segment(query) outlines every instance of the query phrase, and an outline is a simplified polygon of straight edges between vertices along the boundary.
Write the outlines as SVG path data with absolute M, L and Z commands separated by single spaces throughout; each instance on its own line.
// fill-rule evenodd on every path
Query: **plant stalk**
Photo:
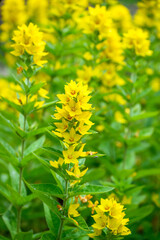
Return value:
M 57 240 L 61 240 L 62 235 L 63 231 L 64 220 L 65 214 L 65 210 L 66 204 L 68 197 L 68 180 L 65 180 L 65 196 L 66 196 L 63 202 L 63 218 L 59 219 L 61 220 L 59 229 L 58 233 Z
M 21 232 L 20 231 L 21 222 L 21 218 L 22 206 L 19 206 L 17 209 L 17 233 Z M 21 195 L 22 185 L 23 169 L 23 167 L 20 167 L 19 182 L 19 186 L 18 191 L 19 195 Z M 21 150 L 21 161 L 19 162 L 22 162 L 24 155 L 25 139 L 22 139 Z M 27 130 L 26 129 L 26 126 L 27 116 L 25 113 L 24 118 L 23 127 L 23 131 Z M 26 93 L 26 105 L 28 102 L 28 93 Z M 29 86 L 29 79 L 27 79 L 27 83 Z

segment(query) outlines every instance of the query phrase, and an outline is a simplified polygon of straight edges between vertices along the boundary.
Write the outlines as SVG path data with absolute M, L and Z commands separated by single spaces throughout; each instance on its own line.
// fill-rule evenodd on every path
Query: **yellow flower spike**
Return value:
M 14 35 L 12 39 L 15 43 L 11 45 L 13 46 L 14 51 L 10 52 L 14 55 L 17 56 L 23 55 L 26 51 L 29 55 L 33 56 L 33 60 L 34 64 L 35 64 L 42 67 L 47 61 L 41 60 L 42 56 L 45 56 L 47 53 L 44 52 L 45 46 L 45 42 L 42 40 L 43 36 L 42 32 L 40 32 L 38 27 L 32 23 L 31 22 L 28 26 L 24 25 L 18 27 L 18 30 L 14 31 Z
M 73 127 L 68 134 L 68 132 L 63 133 L 64 141 L 68 143 L 69 144 L 73 144 L 78 142 L 82 136 L 76 133 L 76 132 Z
M 80 215 L 78 211 L 77 212 L 77 208 L 81 205 L 78 203 L 74 204 L 70 204 L 68 211 L 68 217 L 70 218 L 74 217 L 78 217 Z
M 124 34 L 124 44 L 125 48 L 132 49 L 132 48 L 136 50 L 135 51 L 136 55 L 146 57 L 144 56 L 148 56 L 152 55 L 152 51 L 149 49 L 150 45 L 150 41 L 148 39 L 148 33 L 144 31 L 140 28 L 130 28 L 128 32 Z
M 97 207 L 95 207 L 96 214 L 92 216 L 95 222 L 92 226 L 95 229 L 97 229 L 101 230 L 105 228 L 106 227 L 111 230 L 112 234 L 117 235 L 117 234 L 122 235 L 127 235 L 131 233 L 129 229 L 125 226 L 127 224 L 129 220 L 128 218 L 124 218 L 125 214 L 123 211 L 123 205 L 122 205 L 119 203 L 113 198 L 109 198 L 105 199 L 101 199 L 101 204 L 97 205 Z
M 23 0 L 5 0 L 4 2 L 3 0 L 3 5 L 1 5 L 1 9 L 2 23 L 0 27 L 2 31 L 1 34 L 1 38 L 0 42 L 1 41 L 7 42 L 10 37 L 10 35 L 15 28 L 16 27 L 25 23 L 27 18 L 25 10 L 25 1 Z

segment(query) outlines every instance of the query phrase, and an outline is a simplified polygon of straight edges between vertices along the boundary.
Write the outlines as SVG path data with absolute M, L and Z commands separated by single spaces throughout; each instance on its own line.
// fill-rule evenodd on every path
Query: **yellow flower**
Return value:
M 87 235 L 92 238 L 93 238 L 97 236 L 101 235 L 102 231 L 103 230 L 99 229 L 94 228 L 94 232 Z
M 78 142 L 82 136 L 76 133 L 76 132 L 73 127 L 70 131 L 71 132 L 67 132 L 63 133 L 64 141 L 70 144 L 73 144 Z
M 104 229 L 106 226 L 108 219 L 108 217 L 104 214 L 103 216 L 95 218 L 95 217 L 94 215 L 94 220 L 97 222 L 93 224 L 92 227 L 97 229 L 100 230 Z
M 69 85 L 65 85 L 65 91 L 66 95 L 68 95 L 72 97 L 76 97 L 78 92 L 79 92 L 78 85 L 77 87 L 76 81 L 75 83 L 72 79 L 70 83 L 67 84 Z
M 81 122 L 80 122 L 79 126 L 76 128 L 77 132 L 78 130 L 80 134 L 83 135 L 89 134 L 91 133 L 87 132 L 91 127 L 91 125 L 85 125 L 83 121 Z
M 84 16 L 81 18 L 77 19 L 78 24 L 79 28 L 83 30 L 84 33 L 89 34 L 93 34 L 93 32 L 97 30 L 100 33 L 105 31 L 105 32 L 112 27 L 113 24 L 111 18 L 109 11 L 107 11 L 105 6 L 101 6 L 97 5 L 94 7 L 89 7 L 87 11 L 85 13 L 84 11 Z
M 58 122 L 53 124 L 58 128 L 56 130 L 61 133 L 65 132 L 68 128 L 68 121 L 66 121 L 66 120 L 62 118 L 62 122 Z
M 113 198 L 110 198 L 106 199 L 101 199 L 101 204 L 99 204 L 96 208 L 95 206 L 96 214 L 93 216 L 95 223 L 91 226 L 95 229 L 93 230 L 97 229 L 101 230 L 105 228 L 106 227 L 111 230 L 114 235 L 120 234 L 121 235 L 127 235 L 131 233 L 129 229 L 125 226 L 128 222 L 129 220 L 128 218 L 124 219 L 125 214 L 123 211 L 123 205 L 122 205 L 119 203 Z
M 66 171 L 68 174 L 68 175 L 76 177 L 76 178 L 80 178 L 85 175 L 86 171 L 87 173 L 88 168 L 84 170 L 81 172 L 79 168 L 78 164 L 75 164 L 73 168 L 72 167 L 71 171 L 66 170 Z
M 160 78 L 155 78 L 151 81 L 150 85 L 151 83 L 151 86 L 152 90 L 156 92 L 160 91 Z
M 38 91 L 38 92 L 40 96 L 44 98 L 48 98 L 49 99 L 48 95 L 47 97 L 48 91 L 42 88 Z
M 125 32 L 130 28 L 132 27 L 132 19 L 129 9 L 123 5 L 119 4 L 116 4 L 116 5 L 109 7 L 109 11 L 115 26 L 115 28 L 119 28 L 117 29 L 121 31 L 121 32 Z
M 27 10 L 28 18 L 37 23 L 42 24 L 43 24 L 43 25 L 47 23 L 47 15 L 48 5 L 48 1 L 46 0 L 40 0 L 42 1 L 36 0 L 28 0 L 27 3 Z
M 65 163 L 78 163 L 78 160 L 77 160 L 79 156 L 80 156 L 78 151 L 74 151 L 75 147 L 74 145 L 71 145 L 67 150 L 63 151 L 63 154 Z
M 125 124 L 127 121 L 126 120 L 120 111 L 116 111 L 114 117 L 115 115 L 115 120 L 118 122 L 122 124 Z
M 83 110 L 91 110 L 92 109 L 92 105 L 87 102 L 89 101 L 91 97 L 89 96 L 85 96 L 82 94 L 84 93 L 80 94 L 77 96 L 77 100 L 80 106 Z
M 13 41 L 16 42 L 11 46 L 15 49 L 12 52 L 13 55 L 18 56 L 23 55 L 26 51 L 29 55 L 33 56 L 33 63 L 39 66 L 44 66 L 42 65 L 48 61 L 41 60 L 42 56 L 46 55 L 47 53 L 44 52 L 45 47 L 45 43 L 42 39 L 43 35 L 42 34 L 39 30 L 37 26 L 32 23 L 31 22 L 28 26 L 24 25 L 18 27 L 18 30 L 14 31 Z
M 57 96 L 60 100 L 60 104 L 61 103 L 65 105 L 69 103 L 70 99 L 69 95 L 65 94 L 57 94 Z
M 93 214 L 95 210 L 96 206 L 97 208 L 98 202 L 99 201 L 95 201 L 94 204 L 92 201 L 88 201 L 89 205 L 88 203 L 88 208 L 91 208 L 92 210 L 91 214 L 92 213 Z
M 79 103 L 74 101 L 74 100 L 71 99 L 68 104 L 69 105 L 67 105 L 63 108 L 68 112 L 71 117 L 75 117 L 74 116 L 82 114 L 81 108 Z
M 113 200 L 111 199 L 102 199 L 101 197 L 101 205 L 100 203 L 99 207 L 103 212 L 107 212 L 110 211 L 110 210 L 113 205 Z
M 2 6 L 1 7 L 2 20 L 2 24 L 0 27 L 1 31 L 2 29 L 1 37 L 0 41 L 6 41 L 10 38 L 10 34 L 12 34 L 12 32 L 16 27 L 25 23 L 27 18 L 25 11 L 25 1 L 23 0 L 5 0 Z
M 155 204 L 156 206 L 160 208 L 160 199 L 159 194 L 153 193 L 152 196 L 152 200 Z
M 148 33 L 144 31 L 140 28 L 130 28 L 128 32 L 124 34 L 124 46 L 129 49 L 135 49 L 135 51 L 136 55 L 143 56 L 143 57 L 148 56 L 149 56 L 153 53 L 152 52 L 149 48 L 150 44 L 150 41 L 148 39 Z
M 58 161 L 53 161 L 55 162 L 51 161 L 50 160 L 50 165 L 56 168 L 59 168 L 59 164 L 61 167 L 64 161 L 63 158 L 59 158 Z
M 68 217 L 71 218 L 71 216 L 74 217 L 78 217 L 80 215 L 78 211 L 77 212 L 77 208 L 81 205 L 77 203 L 75 204 L 70 204 L 68 211 Z

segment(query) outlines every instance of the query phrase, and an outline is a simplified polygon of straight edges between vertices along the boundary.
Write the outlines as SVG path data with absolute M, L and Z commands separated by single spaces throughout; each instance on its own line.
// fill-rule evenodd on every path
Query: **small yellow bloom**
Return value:
M 75 204 L 70 204 L 68 211 L 68 217 L 71 218 L 71 216 L 74 217 L 78 217 L 80 215 L 78 211 L 77 212 L 77 208 L 81 205 L 77 203 Z
M 58 161 L 53 161 L 55 162 L 51 161 L 50 160 L 50 165 L 56 168 L 59 168 L 59 166 L 62 166 L 64 161 L 64 159 L 63 158 L 59 158 Z
M 76 132 L 73 127 L 68 134 L 68 132 L 63 133 L 63 135 L 64 141 L 68 143 L 69 144 L 73 144 L 78 142 L 82 136 L 76 133 Z
M 95 210 L 96 206 L 97 208 L 98 202 L 99 201 L 95 201 L 94 204 L 92 201 L 88 201 L 89 205 L 88 203 L 88 208 L 91 208 L 92 210 L 91 214 L 92 213 L 93 214 Z

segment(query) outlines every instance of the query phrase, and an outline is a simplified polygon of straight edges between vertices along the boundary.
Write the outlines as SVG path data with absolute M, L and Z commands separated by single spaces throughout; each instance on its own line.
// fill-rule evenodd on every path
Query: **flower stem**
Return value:
M 63 202 L 63 215 L 60 220 L 61 222 L 60 223 L 60 227 L 59 228 L 57 240 L 61 240 L 62 235 L 63 231 L 64 220 L 65 214 L 65 209 L 68 197 L 68 180 L 65 180 L 65 198 Z
M 21 232 L 20 231 L 21 225 L 21 218 L 22 206 L 19 206 L 17 209 L 17 233 Z M 20 168 L 19 180 L 19 184 L 18 191 L 19 195 L 21 195 L 22 185 L 23 169 L 22 165 Z M 21 145 L 21 158 L 20 162 L 22 162 L 24 155 L 25 140 L 23 137 Z M 26 126 L 27 116 L 28 115 L 24 114 L 23 130 L 24 131 L 26 130 Z M 26 93 L 26 105 L 28 102 L 28 93 Z M 27 79 L 27 83 L 29 86 L 29 79 Z

